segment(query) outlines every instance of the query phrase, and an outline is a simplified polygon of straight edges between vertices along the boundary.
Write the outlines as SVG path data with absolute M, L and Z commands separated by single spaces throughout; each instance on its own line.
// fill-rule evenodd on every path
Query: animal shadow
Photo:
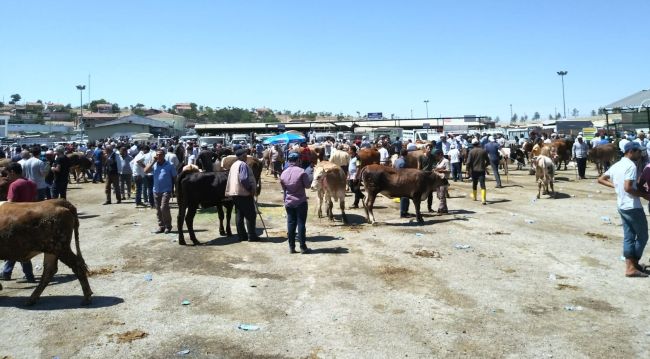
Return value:
M 118 297 L 108 296 L 93 296 L 91 299 L 91 304 L 87 306 L 81 306 L 80 304 L 83 298 L 81 295 L 73 295 L 67 296 L 56 295 L 52 296 L 42 296 L 34 306 L 26 306 L 25 304 L 29 298 L 28 296 L 22 296 L 0 297 L 0 306 L 5 308 L 12 307 L 19 308 L 27 310 L 40 311 L 61 310 L 70 309 L 85 308 L 89 309 L 111 307 L 123 303 L 124 299 Z
M 321 248 L 311 249 L 311 254 L 347 254 L 349 253 L 349 249 L 344 247 L 334 247 L 330 248 Z

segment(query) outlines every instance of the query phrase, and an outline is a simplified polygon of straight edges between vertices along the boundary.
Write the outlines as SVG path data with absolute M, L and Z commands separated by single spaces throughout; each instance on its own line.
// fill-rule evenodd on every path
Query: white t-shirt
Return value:
M 382 147 L 378 149 L 380 156 L 380 162 L 381 164 L 385 164 L 388 163 L 389 157 L 389 155 L 388 150 Z
M 612 182 L 614 183 L 617 196 L 617 205 L 620 210 L 627 210 L 637 208 L 643 208 L 639 198 L 631 195 L 625 191 L 624 186 L 626 180 L 632 181 L 634 189 L 637 189 L 636 181 L 637 177 L 637 169 L 635 163 L 626 157 L 623 157 L 620 161 L 614 164 L 605 174 L 609 176 Z
M 454 148 L 455 149 L 451 149 L 448 153 L 450 160 L 451 163 L 459 163 L 460 161 L 460 152 L 458 149 Z
M 619 141 L 619 148 L 621 152 L 625 152 L 624 147 L 628 142 L 631 142 L 626 138 L 624 138 Z

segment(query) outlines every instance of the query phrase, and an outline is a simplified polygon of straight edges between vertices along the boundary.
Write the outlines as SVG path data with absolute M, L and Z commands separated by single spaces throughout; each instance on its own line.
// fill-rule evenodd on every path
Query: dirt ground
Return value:
M 347 211 L 352 225 L 320 219 L 315 214 L 315 195 L 310 193 L 308 233 L 312 255 L 289 254 L 279 182 L 265 175 L 260 205 L 270 238 L 260 243 L 239 242 L 218 235 L 216 212 L 204 211 L 196 217 L 197 237 L 206 245 L 180 247 L 174 234 L 151 234 L 156 227 L 154 210 L 136 209 L 132 200 L 103 207 L 103 187 L 97 184 L 71 185 L 69 198 L 81 212 L 81 250 L 94 275 L 89 280 L 95 296 L 90 307 L 80 307 L 82 289 L 70 269 L 59 263 L 59 272 L 35 307 L 22 306 L 35 285 L 11 281 L 0 294 L 0 312 L 5 324 L 0 330 L 0 357 L 25 358 L 96 358 L 117 357 L 140 358 L 341 358 L 450 357 L 581 358 L 650 357 L 646 308 L 649 279 L 628 279 L 623 276 L 622 233 L 613 191 L 595 183 L 594 166 L 588 168 L 589 180 L 576 182 L 574 169 L 557 173 L 558 199 L 533 200 L 537 190 L 532 176 L 523 171 L 512 171 L 504 189 L 494 189 L 495 182 L 488 181 L 488 206 L 469 200 L 470 183 L 452 183 L 448 215 L 426 215 L 424 227 L 398 217 L 398 204 L 380 196 L 375 214 L 381 225 L 365 225 L 363 209 Z M 32 260 L 40 276 L 42 255 Z M 241 323 L 257 326 L 248 331 L 237 328 Z M 13 278 L 23 277 L 18 265 Z

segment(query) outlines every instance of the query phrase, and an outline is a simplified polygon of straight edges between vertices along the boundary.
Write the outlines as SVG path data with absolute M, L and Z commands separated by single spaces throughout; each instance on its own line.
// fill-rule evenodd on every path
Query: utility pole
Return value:
M 512 122 L 513 116 L 512 104 L 508 105 L 510 106 L 510 122 Z
M 429 101 L 428 99 L 423 101 L 425 103 L 426 109 L 426 116 L 427 120 L 429 118 L 428 111 L 428 105 Z
M 562 85 L 562 91 L 563 103 L 563 107 L 564 119 L 566 119 L 566 110 L 565 95 L 564 76 L 568 74 L 568 72 L 566 71 L 558 71 L 557 74 L 561 77 Z

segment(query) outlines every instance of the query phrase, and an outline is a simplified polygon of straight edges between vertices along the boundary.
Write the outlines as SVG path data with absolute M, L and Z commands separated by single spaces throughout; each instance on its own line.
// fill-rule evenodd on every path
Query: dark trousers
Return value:
M 172 226 L 172 220 L 170 210 L 169 203 L 171 196 L 171 192 L 163 192 L 159 193 L 154 193 L 157 213 L 158 224 L 159 228 L 163 229 L 167 229 L 171 230 Z
M 354 193 L 355 197 L 353 206 L 357 206 L 359 205 L 359 201 L 364 198 L 364 196 L 360 189 L 360 181 L 356 180 L 350 180 L 349 179 L 348 184 L 352 192 Z
M 576 158 L 577 165 L 579 177 L 584 179 L 585 175 L 587 162 L 587 158 Z
M 148 202 L 148 195 L 146 191 L 146 186 L 144 182 L 145 180 L 143 176 L 135 176 L 134 179 L 136 186 L 136 193 L 135 197 L 136 205 L 140 205 L 143 204 L 143 197 L 144 199 L 144 203 Z
M 427 209 L 430 211 L 432 211 L 433 197 L 433 192 L 430 192 L 427 198 Z
M 119 202 L 121 201 L 121 196 L 119 182 L 119 174 L 115 173 L 116 174 L 107 174 L 107 178 L 105 186 L 106 201 L 111 203 L 111 185 L 112 187 L 114 192 L 118 203 Z
M 253 196 L 233 196 L 232 199 L 237 210 L 236 217 L 236 222 L 237 232 L 240 240 L 244 240 L 257 237 L 256 230 L 256 210 Z M 244 221 L 246 220 L 248 227 L 248 233 Z
M 401 197 L 400 200 L 400 215 L 403 216 L 407 214 L 409 209 L 409 206 L 410 198 L 406 197 Z
M 59 182 L 55 181 L 53 184 L 51 188 L 51 196 L 53 199 L 60 198 L 66 199 L 67 197 L 67 188 L 68 184 L 67 180 L 66 180 Z
M 308 204 L 305 200 L 305 202 L 296 207 L 285 207 L 287 215 L 288 240 L 290 249 L 295 249 L 296 230 L 297 228 L 297 236 L 302 250 L 306 249 L 306 223 L 308 211 Z
M 129 198 L 131 197 L 131 193 L 132 175 L 130 174 L 120 174 L 119 177 L 120 189 L 120 193 L 123 199 L 124 199 L 126 194 Z
M 498 171 L 499 169 L 499 164 L 500 160 L 490 160 L 490 162 L 492 169 L 494 173 L 495 178 L 497 187 L 500 187 L 501 185 L 501 181 L 500 176 Z
M 49 199 L 50 196 L 48 196 L 48 188 L 46 187 L 37 190 L 37 201 L 42 201 L 46 199 Z
M 144 178 L 144 183 L 147 187 L 142 189 L 147 192 L 145 198 L 148 199 L 149 204 L 151 207 L 155 207 L 155 203 L 153 189 L 154 180 L 153 179 L 153 175 L 145 175 Z
M 474 191 L 477 190 L 477 184 L 480 184 L 481 189 L 485 189 L 485 171 L 479 172 L 473 171 L 471 172 L 472 182 L 472 188 Z

